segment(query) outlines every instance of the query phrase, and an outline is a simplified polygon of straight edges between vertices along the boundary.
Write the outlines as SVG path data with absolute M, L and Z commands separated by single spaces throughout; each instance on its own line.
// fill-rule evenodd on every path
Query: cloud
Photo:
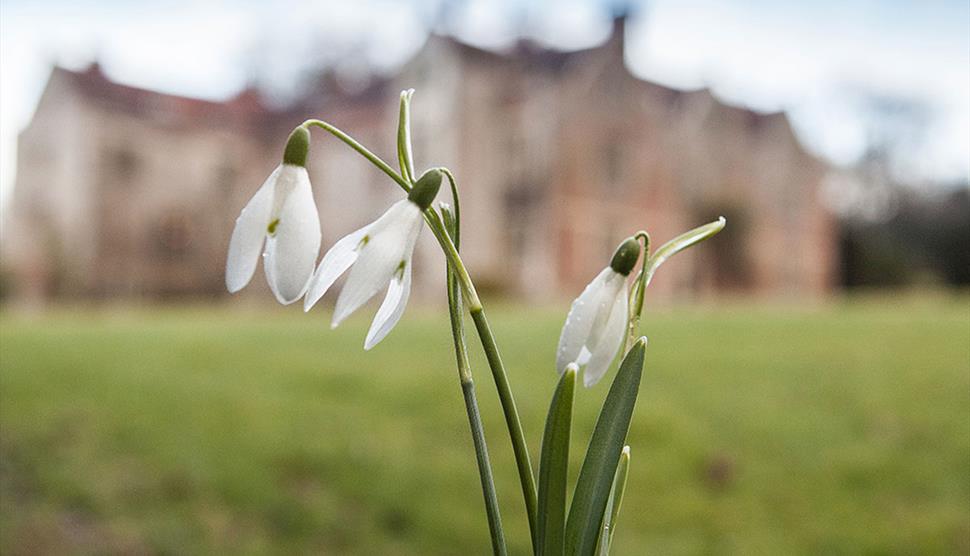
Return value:
M 850 162 L 866 146 L 860 118 L 850 109 L 852 89 L 867 88 L 872 91 L 923 100 L 942 116 L 933 121 L 933 142 L 928 145 L 926 172 L 944 177 L 970 176 L 970 83 L 970 43 L 964 26 L 970 15 L 964 2 L 879 2 L 822 0 L 811 3 L 693 0 L 658 0 L 651 2 L 631 46 L 634 70 L 643 77 L 683 88 L 711 87 L 723 99 L 764 110 L 791 109 L 797 129 L 812 148 L 839 162 Z

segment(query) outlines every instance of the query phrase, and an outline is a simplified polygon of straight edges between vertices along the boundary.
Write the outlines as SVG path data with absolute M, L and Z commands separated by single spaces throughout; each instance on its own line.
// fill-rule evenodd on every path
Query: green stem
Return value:
M 485 503 L 493 552 L 496 556 L 503 556 L 508 554 L 501 521 L 497 496 L 495 488 L 480 415 L 475 394 L 473 381 L 462 381 L 461 385 L 471 430 Z
M 649 265 L 650 238 L 648 233 L 641 230 L 636 233 L 634 237 L 643 241 L 641 268 L 633 282 L 629 306 L 629 314 L 627 335 L 624 349 L 624 353 L 628 351 L 638 337 L 638 332 L 644 301 L 645 289 L 651 278 L 653 270 Z
M 512 444 L 525 503 L 534 547 L 535 543 L 537 500 L 536 486 L 529 454 L 521 424 L 506 372 L 495 340 L 482 307 L 470 311 L 495 382 L 498 392 Z
M 448 261 L 457 273 L 457 277 L 464 291 L 470 311 L 481 307 L 477 293 L 457 250 L 448 235 L 438 213 L 429 207 L 424 213 L 424 218 L 441 246 Z M 404 191 L 409 192 L 411 188 L 411 184 L 382 159 L 343 131 L 329 123 L 318 119 L 308 119 L 301 125 L 305 127 L 315 126 L 324 129 L 359 153 L 399 185 Z M 442 169 L 451 182 L 454 189 L 454 178 L 450 171 Z
M 468 311 L 473 312 L 481 309 L 482 305 L 472 280 L 459 254 L 457 249 L 445 230 L 444 226 L 438 213 L 429 207 L 424 213 L 425 219 L 443 250 L 449 264 L 455 272 L 457 280 L 462 287 L 464 296 L 467 301 Z
M 448 178 L 451 189 L 454 206 L 453 212 L 455 220 L 453 228 L 454 228 L 453 240 L 457 250 L 460 243 L 460 202 L 456 179 L 450 170 L 441 166 L 439 169 Z
M 449 213 L 443 211 L 448 227 L 454 231 L 451 237 L 445 236 L 449 241 L 442 242 L 442 246 L 449 257 L 449 268 L 455 271 L 448 277 L 457 279 L 462 283 L 470 299 L 469 309 L 485 353 L 499 396 L 514 452 L 533 540 L 533 547 L 535 547 L 537 492 L 529 453 L 506 371 L 493 335 L 473 283 L 458 253 L 460 238 L 459 232 L 460 202 L 455 177 L 446 167 L 440 169 L 448 178 L 451 185 L 454 204 L 454 222 L 447 223 Z M 437 229 L 434 224 L 441 223 L 435 211 L 426 211 L 431 213 L 430 222 L 432 230 Z
M 535 480 L 520 421 L 508 381 L 507 375 L 474 285 L 454 244 L 451 240 L 438 213 L 430 208 L 424 212 L 425 219 L 442 248 L 447 260 L 463 290 L 469 311 L 473 319 L 497 388 L 513 447 L 534 545 L 537 501 Z M 329 132 L 366 158 L 407 192 L 412 186 L 379 157 L 341 130 L 322 120 L 311 119 L 304 122 L 303 126 L 317 126 Z
M 405 191 L 410 191 L 411 187 L 410 183 L 399 174 L 393 170 L 390 166 L 379 157 L 354 139 L 333 125 L 321 120 L 315 119 L 308 119 L 301 125 L 304 127 L 316 126 L 321 128 L 332 134 L 366 158 L 379 169 L 389 176 L 394 181 Z
M 496 492 L 474 386 L 465 339 L 461 296 L 459 286 L 451 265 L 448 266 L 447 277 L 449 314 L 460 381 L 473 441 L 485 504 L 494 555 L 506 555 L 507 551 Z M 459 239 L 457 214 L 442 209 L 446 227 L 455 243 L 456 249 L 460 246 Z

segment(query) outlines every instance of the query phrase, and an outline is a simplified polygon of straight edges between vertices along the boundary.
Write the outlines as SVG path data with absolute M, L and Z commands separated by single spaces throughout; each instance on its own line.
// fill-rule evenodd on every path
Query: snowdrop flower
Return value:
M 326 292 L 339 276 L 353 266 L 336 304 L 332 320 L 332 328 L 339 324 L 381 290 L 387 287 L 385 299 L 378 310 L 366 338 L 364 348 L 369 350 L 387 335 L 403 314 L 411 288 L 411 260 L 416 241 L 422 228 L 422 212 L 429 207 L 440 187 L 442 175 L 439 170 L 433 169 L 426 172 L 414 186 L 407 198 L 395 203 L 378 220 L 340 239 L 326 254 L 312 277 L 303 307 L 307 312 Z
M 230 242 L 226 268 L 226 286 L 232 294 L 249 284 L 262 252 L 264 270 L 268 284 L 278 301 L 283 304 L 293 303 L 303 295 L 313 271 L 321 241 L 320 223 L 305 165 L 309 146 L 309 131 L 303 127 L 297 127 L 287 141 L 282 164 L 276 168 L 243 209 L 237 220 Z
M 560 336 L 557 354 L 557 369 L 561 375 L 572 362 L 584 367 L 584 385 L 589 388 L 601 379 L 621 347 L 625 337 L 628 320 L 628 297 L 626 278 L 634 267 L 640 255 L 640 243 L 634 238 L 627 238 L 617 249 L 609 266 L 599 273 L 572 304 Z

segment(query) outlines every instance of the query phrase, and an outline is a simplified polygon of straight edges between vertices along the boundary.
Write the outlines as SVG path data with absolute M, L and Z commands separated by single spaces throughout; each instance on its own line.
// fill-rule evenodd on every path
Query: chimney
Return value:
M 625 37 L 627 20 L 630 14 L 630 6 L 622 2 L 614 4 L 613 10 L 612 29 L 610 38 L 610 42 L 614 44 L 615 48 L 622 54 L 625 49 Z
M 99 77 L 105 77 L 101 67 L 99 60 L 96 58 L 91 61 L 87 68 L 85 68 L 82 72 L 88 75 Z

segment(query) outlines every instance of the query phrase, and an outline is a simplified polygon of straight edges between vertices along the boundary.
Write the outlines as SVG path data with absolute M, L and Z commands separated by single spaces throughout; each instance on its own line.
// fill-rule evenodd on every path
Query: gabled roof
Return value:
M 574 50 L 560 50 L 547 47 L 529 38 L 520 38 L 509 47 L 497 49 L 490 49 L 472 45 L 451 35 L 431 33 L 427 38 L 424 46 L 411 59 L 420 58 L 429 47 L 443 47 L 451 50 L 467 61 L 492 64 L 527 67 L 532 70 L 546 71 L 556 73 L 566 70 L 570 63 L 599 50 L 603 45 L 598 45 L 590 48 Z
M 83 71 L 74 71 L 59 67 L 54 68 L 52 78 L 64 78 L 88 99 L 151 121 L 186 127 L 272 127 L 275 119 L 291 120 L 294 116 L 325 106 L 360 112 L 354 108 L 374 107 L 385 102 L 393 76 L 374 76 L 362 88 L 350 89 L 343 87 L 331 72 L 323 72 L 313 90 L 287 108 L 278 111 L 268 107 L 256 89 L 248 88 L 227 101 L 212 101 L 176 95 L 120 84 L 109 79 L 95 62 Z M 587 49 L 566 51 L 549 48 L 527 39 L 520 40 L 504 51 L 490 50 L 471 45 L 451 36 L 432 34 L 412 60 L 421 58 L 430 47 L 445 47 L 466 60 L 558 75 L 597 57 L 612 56 L 629 78 L 673 108 L 688 99 L 708 99 L 714 111 L 741 112 L 752 131 L 782 119 L 786 129 L 794 135 L 785 112 L 764 113 L 728 103 L 716 98 L 709 89 L 681 90 L 643 79 L 631 73 L 622 58 L 624 21 L 620 17 L 614 23 L 613 32 L 604 43 Z M 795 144 L 802 147 L 796 136 Z
M 51 80 L 63 79 L 88 100 L 105 105 L 116 111 L 122 111 L 147 120 L 156 120 L 169 125 L 198 126 L 244 126 L 261 121 L 273 112 L 265 104 L 259 92 L 249 87 L 227 101 L 212 101 L 160 92 L 126 85 L 112 81 L 103 72 L 98 63 L 93 63 L 86 70 L 76 71 L 57 66 L 53 69 Z
M 785 111 L 764 112 L 728 102 L 717 97 L 709 88 L 689 89 L 679 89 L 644 79 L 630 72 L 623 59 L 625 16 L 614 19 L 613 32 L 602 44 L 586 49 L 567 51 L 553 49 L 527 39 L 520 39 L 510 48 L 503 50 L 491 50 L 471 45 L 449 35 L 431 34 L 423 48 L 413 58 L 420 58 L 430 46 L 449 48 L 463 58 L 470 61 L 523 67 L 533 71 L 544 71 L 554 74 L 566 73 L 574 64 L 581 64 L 605 53 L 618 57 L 617 61 L 627 76 L 645 90 L 665 102 L 671 108 L 677 107 L 680 103 L 694 99 L 706 100 L 711 103 L 712 112 L 722 111 L 737 114 L 753 132 L 777 124 L 782 124 L 782 128 L 792 135 L 795 144 L 807 157 L 816 158 L 806 151 L 792 128 Z

